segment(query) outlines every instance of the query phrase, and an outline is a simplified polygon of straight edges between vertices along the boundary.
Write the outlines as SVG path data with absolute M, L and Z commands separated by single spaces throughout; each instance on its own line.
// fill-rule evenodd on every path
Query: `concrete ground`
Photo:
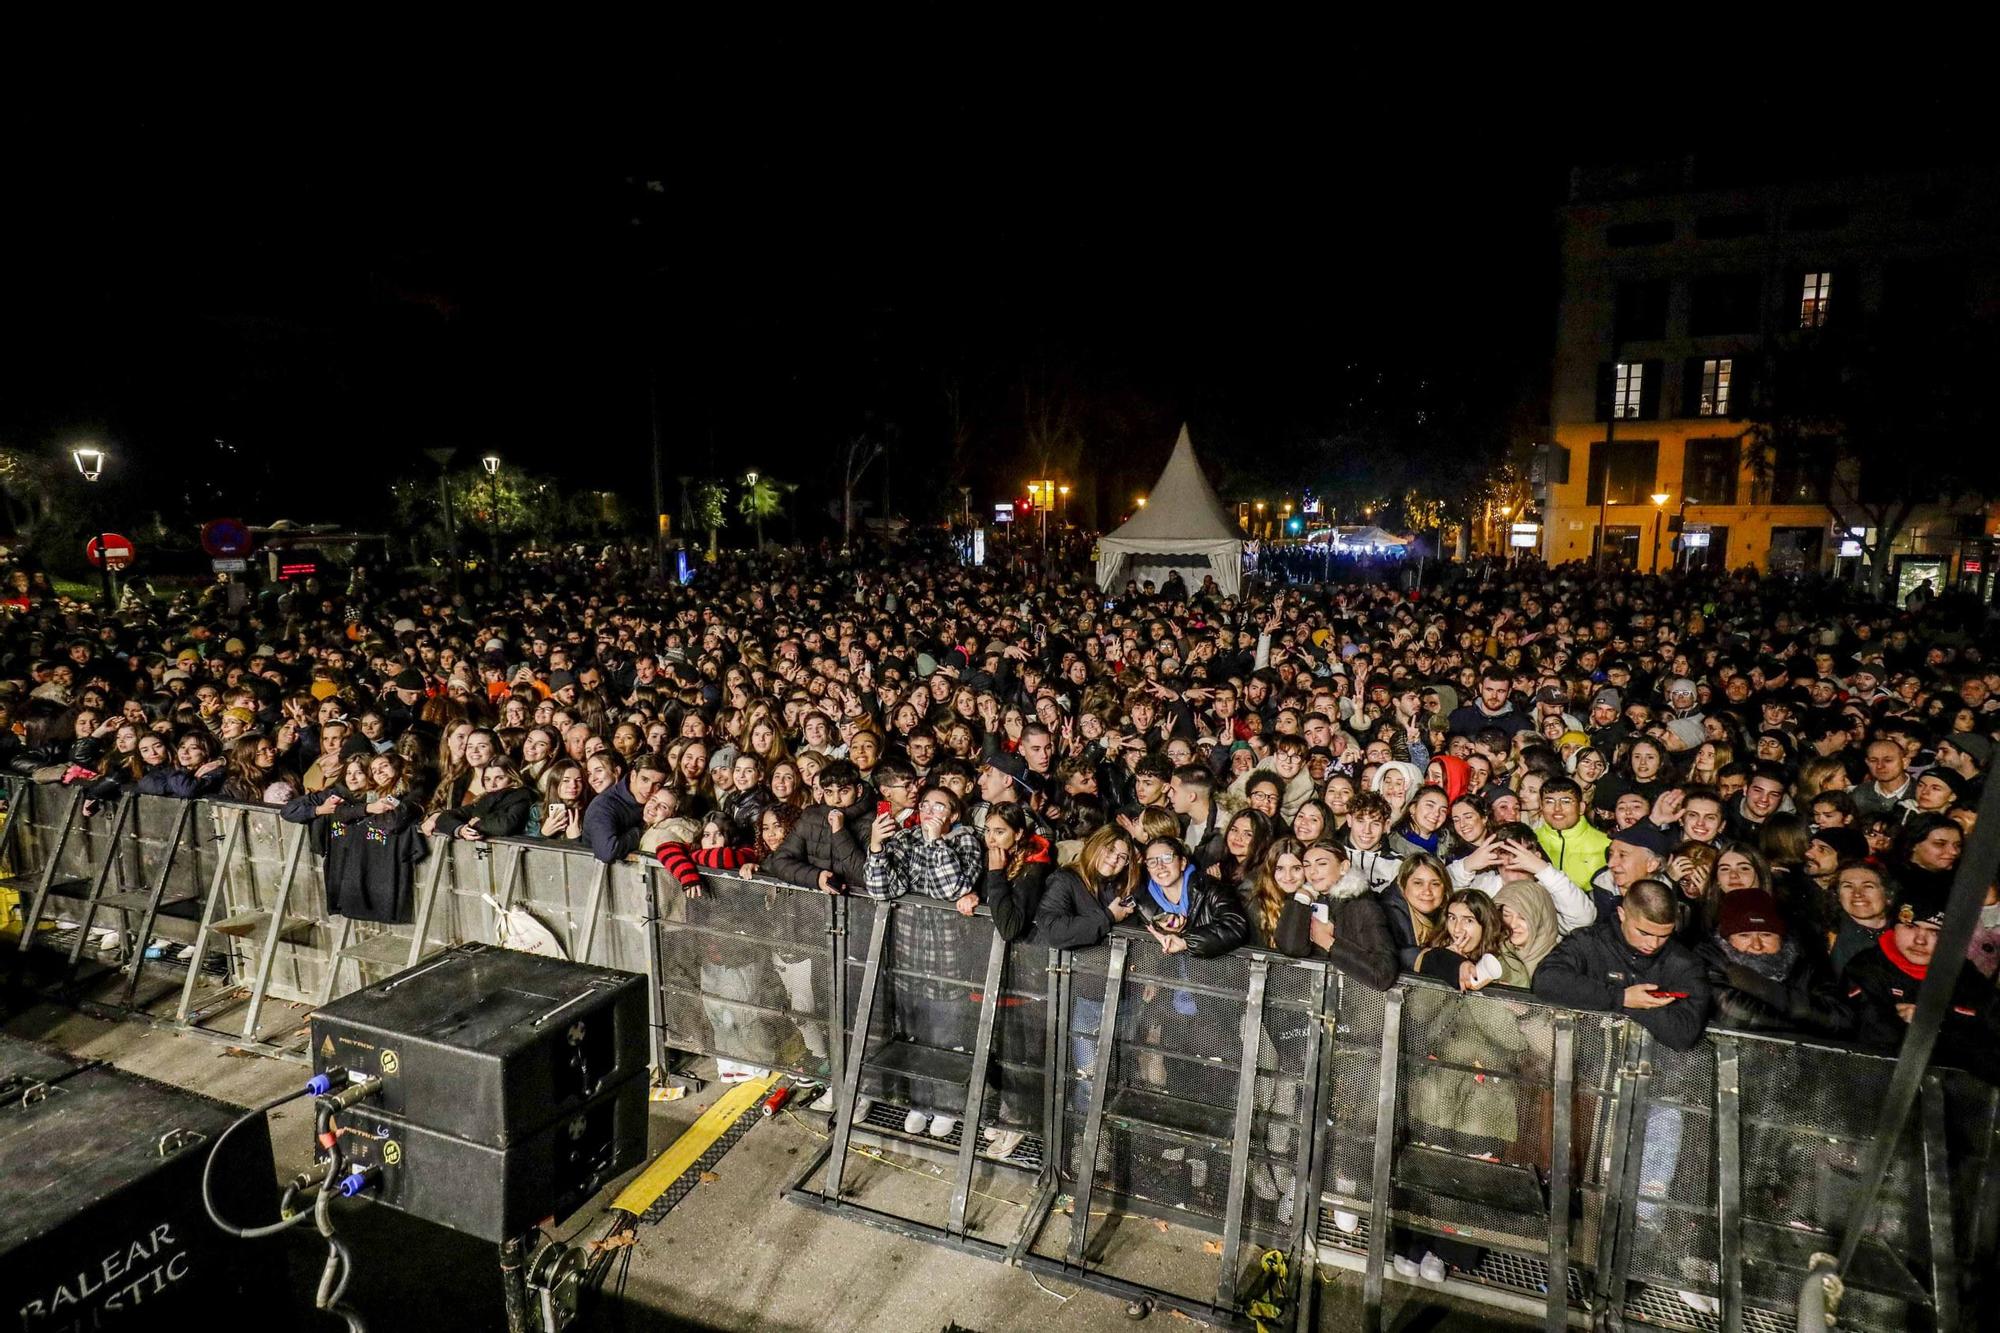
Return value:
M 934 1333 L 950 1324 L 982 1333 L 1058 1328 L 1083 1332 L 1134 1328 L 1121 1300 L 786 1202 L 780 1193 L 824 1142 L 824 1117 L 791 1113 L 754 1127 L 717 1165 L 712 1175 L 658 1224 L 639 1227 L 622 1298 L 595 1326 L 612 1329 L 733 1329 Z M 355 1273 L 349 1296 L 374 1333 L 487 1333 L 503 1326 L 493 1247 L 379 1208 L 349 1207 L 339 1225 L 354 1251 Z M 246 1107 L 298 1086 L 305 1069 L 132 1021 L 108 1022 L 40 1003 L 9 1013 L 0 1029 Z M 941 1212 L 948 1187 L 921 1159 L 856 1156 L 852 1180 L 865 1197 Z M 1121 1226 L 1111 1242 L 1128 1249 L 1120 1266 L 1171 1275 L 1178 1267 L 1199 1272 L 1204 1236 L 1143 1221 Z M 1496 1327 L 1493 1312 L 1417 1303 L 1420 1293 L 1391 1283 L 1384 1328 L 1443 1333 Z M 297 1229 L 263 1246 L 255 1262 L 287 1262 L 294 1287 L 308 1304 L 325 1252 L 317 1237 Z M 270 1122 L 277 1172 L 286 1176 L 310 1164 L 311 1114 L 302 1101 L 275 1112 Z M 662 1152 L 722 1090 L 711 1083 L 695 1097 L 651 1106 L 651 1149 Z M 1322 1287 L 1320 1329 L 1360 1328 L 1359 1279 L 1343 1274 Z M 974 1201 L 974 1221 L 1005 1230 L 1019 1193 L 996 1182 Z M 561 1225 L 561 1234 L 598 1233 L 614 1189 Z M 1195 1329 L 1194 1322 L 1162 1311 L 1147 1326 Z M 337 1327 L 330 1318 L 307 1316 L 290 1326 L 303 1330 Z

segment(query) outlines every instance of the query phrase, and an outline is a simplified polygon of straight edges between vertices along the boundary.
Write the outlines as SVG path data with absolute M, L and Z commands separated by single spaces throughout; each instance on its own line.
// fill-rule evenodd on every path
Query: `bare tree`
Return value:
M 865 434 L 857 434 L 846 441 L 840 450 L 843 545 L 851 545 L 856 490 L 870 467 L 885 451 L 884 445 Z

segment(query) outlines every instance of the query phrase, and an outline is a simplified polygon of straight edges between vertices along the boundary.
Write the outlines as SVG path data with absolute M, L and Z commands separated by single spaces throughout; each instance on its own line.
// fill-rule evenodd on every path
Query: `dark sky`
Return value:
M 1488 452 L 1538 419 L 1555 314 L 1555 218 L 1571 163 L 1701 147 L 1704 126 L 1589 122 L 1555 103 L 1524 113 L 1484 99 L 1339 97 L 1263 90 L 1056 99 L 934 87 L 920 98 L 886 87 L 829 101 L 811 90 L 705 103 L 646 137 L 559 133 L 516 143 L 501 131 L 397 135 L 381 121 L 366 150 L 231 124 L 225 135 L 140 116 L 109 143 L 11 171 L 22 197 L 63 200 L 61 209 L 29 210 L 6 277 L 0 445 L 51 453 L 86 435 L 112 448 L 131 514 L 382 521 L 388 479 L 428 473 L 427 446 L 489 451 L 572 485 L 622 489 L 643 512 L 649 484 L 648 372 L 657 376 L 669 476 L 759 468 L 825 490 L 832 447 L 861 431 L 887 440 L 898 505 L 920 504 L 951 461 L 946 389 L 958 389 L 978 501 L 1025 478 L 1024 400 L 1068 405 L 1087 444 L 1083 469 L 1113 498 L 1151 479 L 1182 419 L 1224 482 L 1298 482 L 1284 470 L 1308 444 L 1418 410 L 1451 412 L 1459 447 Z M 1748 108 L 1735 134 L 1765 115 L 1762 143 L 1826 142 L 1828 125 L 1792 126 L 1781 108 Z M 1904 109 L 1932 132 L 1956 123 L 1949 107 Z M 1852 139 L 1878 153 L 1898 137 L 1873 124 Z

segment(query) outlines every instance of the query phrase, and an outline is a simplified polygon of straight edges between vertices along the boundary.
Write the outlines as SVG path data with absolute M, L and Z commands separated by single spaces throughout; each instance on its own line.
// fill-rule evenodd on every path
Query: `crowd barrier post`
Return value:
M 81 924 L 75 932 L 68 954 L 64 981 L 73 980 L 82 958 L 107 881 L 120 859 L 123 835 L 137 804 L 136 800 L 121 800 L 117 804 L 107 842 L 105 855 L 96 867 L 84 900 Z
M 572 958 L 578 961 L 588 961 L 593 950 L 599 918 L 609 889 L 611 867 L 609 863 L 598 861 L 595 865 L 584 922 L 582 926 L 580 943 L 572 936 Z
M 250 997 L 242 1035 L 246 1041 L 258 1040 L 258 1024 L 274 967 L 279 943 L 286 930 L 294 885 L 308 840 L 308 829 L 304 825 L 294 827 L 290 850 L 286 855 L 280 882 L 276 887 L 275 898 L 265 928 L 257 962 L 255 983 Z
M 878 902 L 871 928 L 861 992 L 857 1002 L 853 1033 L 835 1109 L 835 1127 L 827 1165 L 825 1197 L 836 1205 L 840 1201 L 845 1161 L 852 1137 L 863 1064 L 876 1001 L 879 992 L 883 958 L 890 923 L 895 907 L 893 901 Z M 835 1011 L 830 1029 L 830 1045 L 839 1045 L 842 1010 Z M 844 955 L 835 959 L 835 969 L 845 972 L 847 964 Z
M 1958 1282 L 1950 1166 L 1947 1159 L 1946 1099 L 1941 1080 L 1935 1072 L 1925 1074 L 1919 1104 L 1921 1143 L 1929 1250 L 1931 1258 L 1931 1293 L 1934 1309 L 1934 1320 L 1938 1333 L 1954 1333 L 1958 1325 Z
M 1399 987 L 1386 994 L 1378 1076 L 1377 1103 L 1371 1167 L 1369 1244 L 1363 1286 L 1363 1328 L 1366 1333 L 1376 1333 L 1380 1330 L 1385 1268 L 1388 1262 L 1393 1182 L 1392 1173 L 1400 1072 L 1402 1020 L 1405 992 Z
M 177 1026 L 187 1029 L 191 1024 L 195 991 L 203 970 L 215 925 L 225 901 L 227 879 L 232 861 L 245 832 L 247 811 L 226 806 L 220 815 L 225 827 L 220 852 L 205 896 L 203 909 L 174 1021 Z
M 1101 1013 L 1098 1023 L 1089 1096 L 1072 1205 L 1073 1215 L 1066 1262 L 1073 1268 L 1083 1268 L 1098 1153 L 1101 1146 L 1104 1114 L 1109 1096 L 1110 1077 L 1129 940 L 1115 935 L 1110 942 L 1110 953 Z
M 194 811 L 193 802 L 183 802 L 177 806 L 171 832 L 154 876 L 145 893 L 142 906 L 130 900 L 139 895 L 119 894 L 109 901 L 115 910 L 124 910 L 129 925 L 133 906 L 140 907 L 140 916 L 130 959 L 124 969 L 128 975 L 123 1004 L 128 1009 L 134 1006 L 153 931 L 169 886 L 172 869 L 187 837 Z M 86 915 L 85 929 L 89 929 L 90 921 Z
M 1547 1311 L 1544 1322 L 1545 1333 L 1562 1333 L 1567 1327 L 1569 1314 L 1566 1276 L 1569 1263 L 1569 1242 L 1572 1219 L 1572 1195 L 1571 1166 L 1574 1137 L 1575 1058 L 1576 1019 L 1572 1013 L 1559 1010 L 1554 1019 L 1552 1120 L 1548 1191 L 1549 1195 Z
M 1230 1193 L 1225 1217 L 1216 1306 L 1226 1309 L 1235 1305 L 1250 1147 L 1253 1134 L 1253 1114 L 1260 1039 L 1262 1035 L 1263 1007 L 1270 961 L 1260 953 L 1251 959 L 1243 1019 L 1240 1024 L 1241 1062 L 1238 1073 L 1230 1149 Z
M 947 1223 L 947 1235 L 963 1238 L 965 1234 L 965 1217 L 975 1161 L 980 1142 L 979 1130 L 987 1085 L 986 1072 L 991 1053 L 994 1025 L 1000 1002 L 1002 970 L 1008 942 L 995 930 L 989 946 L 972 1064 L 968 1080 L 964 1113 L 960 1122 L 963 1127 L 956 1165 Z
M 59 866 L 81 812 L 82 788 L 73 786 L 66 789 L 62 818 L 53 844 L 42 867 L 30 906 L 24 920 L 18 948 L 23 955 L 32 949 L 48 898 L 54 889 Z M 31 811 L 40 803 L 38 795 L 28 803 Z
M 1715 1060 L 1715 1158 L 1718 1236 L 1718 1282 L 1722 1308 L 1720 1333 L 1742 1333 L 1742 1159 L 1740 1081 L 1741 1058 L 1738 1041 L 1733 1036 L 1719 1035 L 1712 1042 Z

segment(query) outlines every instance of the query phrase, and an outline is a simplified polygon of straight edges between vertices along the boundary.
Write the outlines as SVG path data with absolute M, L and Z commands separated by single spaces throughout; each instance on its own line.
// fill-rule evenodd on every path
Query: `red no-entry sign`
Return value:
M 134 557 L 135 551 L 134 544 L 130 538 L 119 534 L 108 533 L 90 539 L 86 544 L 87 558 L 93 567 L 102 567 L 108 562 L 111 568 L 118 569 L 128 565 Z
M 217 559 L 242 557 L 248 555 L 252 546 L 251 535 L 246 525 L 235 519 L 218 519 L 205 524 L 201 530 L 201 544 L 206 554 Z

